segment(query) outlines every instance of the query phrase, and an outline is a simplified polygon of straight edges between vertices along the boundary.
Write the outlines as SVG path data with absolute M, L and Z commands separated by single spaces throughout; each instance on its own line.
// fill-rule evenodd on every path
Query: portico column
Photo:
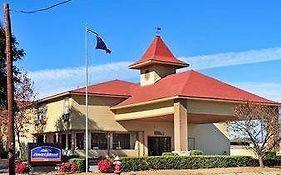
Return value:
M 47 142 L 47 138 L 46 134 L 43 134 L 43 142 L 46 143 Z
M 64 149 L 68 150 L 70 147 L 68 141 L 68 132 L 65 132 L 66 136 L 66 148 Z
M 76 139 L 75 138 L 76 136 L 74 131 L 71 131 L 71 150 L 73 155 L 74 153 L 74 152 L 76 145 Z
M 56 133 L 56 143 L 60 143 L 59 133 Z
M 138 134 L 137 139 L 138 137 L 137 141 L 138 145 L 138 157 L 143 157 L 145 155 L 144 146 L 144 133 L 145 132 L 141 131 L 136 134 Z
M 176 152 L 184 151 L 188 151 L 188 135 L 187 116 L 187 101 L 182 99 L 178 99 L 174 101 L 174 148 Z

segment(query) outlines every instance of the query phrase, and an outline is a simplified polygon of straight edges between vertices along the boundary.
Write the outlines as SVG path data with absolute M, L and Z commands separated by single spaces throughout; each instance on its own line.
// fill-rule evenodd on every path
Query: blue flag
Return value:
M 107 47 L 105 43 L 102 38 L 98 35 L 99 34 L 95 32 L 97 41 L 96 48 L 97 49 L 104 50 L 107 52 L 105 53 L 111 54 L 111 50 L 107 48 Z

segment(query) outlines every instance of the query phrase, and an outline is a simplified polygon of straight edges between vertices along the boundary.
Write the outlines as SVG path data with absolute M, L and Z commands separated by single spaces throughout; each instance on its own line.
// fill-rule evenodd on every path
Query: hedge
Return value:
M 272 166 L 281 166 L 281 156 L 276 156 L 274 157 L 265 158 L 264 161 L 264 165 L 267 166 L 271 167 Z
M 203 155 L 204 154 L 202 150 L 191 150 L 190 155 Z
M 156 169 L 188 169 L 211 168 L 216 168 L 233 167 L 254 166 L 258 165 L 258 161 L 249 156 L 229 156 L 225 155 L 221 156 L 220 155 L 212 156 L 200 156 L 158 156 L 152 157 L 130 158 L 123 158 L 121 166 L 123 171 L 138 171 Z
M 164 157 L 169 156 L 180 156 L 176 153 L 170 152 L 164 152 L 163 151 L 162 156 L 166 156 Z
M 77 171 L 80 172 L 85 172 L 86 170 L 86 160 L 82 158 L 72 158 L 74 159 L 70 159 L 69 162 L 74 163 L 77 165 Z

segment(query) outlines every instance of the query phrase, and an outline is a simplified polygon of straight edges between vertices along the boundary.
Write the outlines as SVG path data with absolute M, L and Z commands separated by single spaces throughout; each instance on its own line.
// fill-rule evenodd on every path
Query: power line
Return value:
M 60 2 L 56 4 L 43 8 L 42 8 L 35 10 L 31 11 L 19 10 L 11 10 L 14 12 L 22 13 L 27 14 L 31 14 L 39 12 L 48 10 L 61 5 L 65 4 L 70 2 L 72 0 L 66 0 L 61 2 Z

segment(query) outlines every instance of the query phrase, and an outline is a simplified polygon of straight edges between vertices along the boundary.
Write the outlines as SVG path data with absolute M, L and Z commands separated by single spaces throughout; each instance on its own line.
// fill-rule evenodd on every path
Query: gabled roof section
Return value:
M 174 97 L 176 98 L 185 97 L 204 99 L 224 100 L 229 101 L 252 101 L 256 102 L 274 104 L 278 103 L 256 95 L 236 87 L 230 85 L 223 82 L 207 76 L 198 72 L 192 70 L 184 72 L 170 75 L 162 79 L 155 83 L 156 84 L 140 87 L 142 86 L 138 86 L 133 89 L 130 97 L 113 108 L 121 108 L 131 106 L 139 105 L 146 102 Z
M 160 36 L 156 36 L 147 50 L 140 60 L 130 65 L 129 66 L 130 69 L 139 69 L 147 66 L 153 64 L 160 64 L 171 65 L 177 68 L 181 68 L 189 66 L 190 65 L 186 63 L 177 59 L 163 41 Z
M 104 95 L 120 96 L 129 97 L 131 96 L 131 90 L 136 86 L 138 86 L 138 84 L 133 83 L 121 80 L 111 80 L 113 81 L 109 81 L 101 83 L 88 86 L 88 92 L 89 94 Z M 81 88 L 80 88 L 70 91 L 73 93 L 85 93 L 85 87 Z

